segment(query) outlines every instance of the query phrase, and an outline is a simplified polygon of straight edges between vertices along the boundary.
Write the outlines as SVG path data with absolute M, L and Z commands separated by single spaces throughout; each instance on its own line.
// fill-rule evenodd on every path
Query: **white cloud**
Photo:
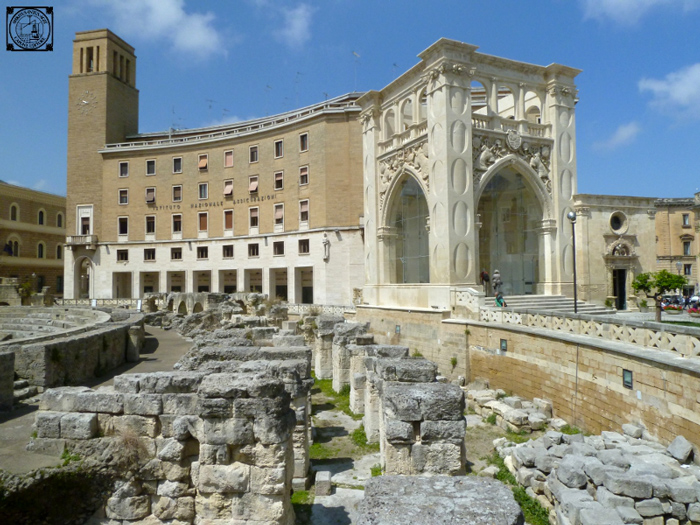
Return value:
M 593 144 L 593 148 L 597 150 L 604 150 L 609 151 L 614 150 L 622 146 L 632 143 L 641 130 L 640 125 L 636 122 L 631 122 L 619 126 L 612 136 L 606 140 L 597 142 Z
M 105 7 L 113 18 L 115 31 L 128 38 L 135 37 L 165 40 L 172 44 L 173 50 L 204 57 L 223 51 L 223 38 L 213 25 L 216 16 L 212 12 L 200 13 L 189 13 L 185 11 L 185 0 L 91 0 L 93 4 Z
M 650 11 L 655 8 L 664 7 L 676 9 L 680 7 L 684 11 L 688 11 L 700 7 L 698 0 L 581 0 L 586 18 L 592 18 L 600 20 L 610 20 L 624 24 L 634 24 Z
M 49 182 L 45 179 L 39 179 L 39 180 L 35 182 L 32 188 L 35 190 L 40 191 L 46 191 L 47 186 Z
M 315 10 L 309 5 L 303 3 L 294 8 L 282 8 L 283 26 L 277 34 L 279 39 L 288 46 L 293 48 L 303 46 L 304 43 L 310 39 L 311 35 L 310 29 L 311 21 Z
M 637 83 L 641 92 L 651 92 L 653 97 L 650 103 L 652 107 L 681 119 L 700 119 L 700 63 L 696 63 L 666 75 L 663 79 L 655 79 L 643 78 Z

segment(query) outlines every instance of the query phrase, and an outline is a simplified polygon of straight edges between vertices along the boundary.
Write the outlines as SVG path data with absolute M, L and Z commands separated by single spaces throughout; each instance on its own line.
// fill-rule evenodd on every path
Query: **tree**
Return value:
M 656 305 L 655 321 L 661 322 L 661 303 L 660 296 L 672 290 L 680 289 L 687 284 L 687 279 L 683 276 L 673 274 L 664 269 L 657 272 L 648 272 L 637 275 L 632 284 L 635 293 L 644 293 L 647 298 L 655 299 Z

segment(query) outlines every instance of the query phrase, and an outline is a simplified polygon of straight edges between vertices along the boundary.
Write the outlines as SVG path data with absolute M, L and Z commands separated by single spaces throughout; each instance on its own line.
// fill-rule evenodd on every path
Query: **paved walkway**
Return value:
M 25 448 L 33 431 L 33 425 L 38 404 L 38 397 L 33 401 L 22 405 L 9 413 L 0 413 L 0 469 L 17 474 L 25 473 L 38 468 L 56 466 L 60 461 L 58 457 L 28 452 Z M 115 369 L 108 374 L 85 384 L 92 388 L 112 384 L 114 376 L 125 373 L 141 373 L 171 370 L 173 366 L 191 347 L 192 343 L 174 331 L 165 331 L 157 327 L 146 326 L 146 339 L 139 363 L 127 363 Z

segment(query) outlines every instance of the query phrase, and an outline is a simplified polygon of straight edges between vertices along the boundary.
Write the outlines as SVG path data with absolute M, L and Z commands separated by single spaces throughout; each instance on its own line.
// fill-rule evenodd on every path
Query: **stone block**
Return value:
M 613 493 L 618 495 L 632 497 L 638 499 L 646 499 L 651 497 L 653 492 L 652 484 L 648 481 L 626 473 L 611 472 L 607 472 L 604 477 L 604 486 Z
M 158 496 L 162 496 L 170 498 L 177 498 L 188 495 L 191 491 L 188 483 L 184 483 L 182 482 L 165 480 L 157 482 L 157 489 L 156 493 Z
M 570 488 L 576 488 L 580 489 L 586 486 L 588 479 L 584 471 L 584 461 L 581 456 L 567 455 L 562 459 L 557 468 L 557 477 L 563 484 Z
M 123 374 L 115 376 L 114 381 L 114 388 L 115 392 L 122 393 L 129 393 L 134 394 L 139 393 L 140 387 L 140 383 L 139 381 L 142 374 Z
M 79 412 L 94 412 L 114 414 L 122 414 L 124 410 L 123 394 L 117 393 L 113 391 L 109 392 L 92 391 L 78 394 L 75 403 L 75 410 Z
M 547 425 L 548 419 L 544 414 L 537 412 L 528 414 L 528 419 L 527 423 L 533 431 L 540 430 L 544 429 Z
M 133 496 L 135 497 L 117 498 L 112 497 L 108 499 L 105 511 L 107 517 L 111 519 L 128 520 L 137 520 L 145 518 L 151 513 L 150 504 L 150 498 L 147 496 Z
M 65 439 L 90 439 L 96 436 L 98 427 L 96 414 L 88 413 L 67 413 L 62 416 L 60 421 L 61 437 Z
M 441 443 L 423 444 L 414 444 L 411 450 L 411 460 L 415 474 L 422 473 L 433 475 L 463 475 L 465 471 L 464 447 L 462 446 L 449 443 Z
M 615 509 L 601 508 L 585 508 L 580 511 L 579 520 L 580 525 L 624 525 L 624 523 Z
M 225 495 L 217 493 L 206 493 L 198 492 L 195 498 L 195 506 L 196 516 L 201 520 L 200 523 L 207 523 L 203 520 L 222 520 L 222 522 L 230 523 L 232 515 L 231 497 L 230 493 Z
M 512 453 L 515 465 L 519 468 L 522 467 L 526 467 L 530 468 L 535 466 L 535 450 L 531 447 L 515 447 Z
M 667 450 L 669 454 L 680 462 L 685 463 L 690 457 L 693 450 L 692 444 L 683 436 L 677 436 L 673 441 L 668 447 Z
M 196 394 L 162 394 L 163 414 L 186 415 L 193 415 L 199 413 L 199 396 Z
M 695 476 L 665 480 L 665 484 L 670 498 L 675 501 L 681 503 L 695 503 L 698 499 L 698 492 L 699 486 Z
M 598 486 L 596 493 L 596 500 L 607 508 L 616 508 L 625 507 L 634 508 L 635 502 L 633 498 L 616 495 L 609 491 L 603 486 Z
M 460 444 L 464 442 L 466 429 L 466 421 L 463 419 L 455 421 L 423 421 L 420 426 L 421 441 L 425 443 L 438 442 L 445 442 L 455 444 Z
M 385 460 L 384 470 L 387 475 L 410 475 L 414 473 L 413 467 L 411 462 L 412 458 L 410 445 L 405 445 L 386 443 L 384 447 L 384 462 Z
M 249 490 L 250 478 L 250 466 L 237 463 L 229 465 L 201 465 L 199 469 L 198 490 L 203 493 L 217 493 L 246 492 Z
M 425 359 L 416 359 L 412 358 L 398 359 L 389 359 L 383 358 L 377 360 L 375 367 L 376 372 L 384 381 L 393 381 L 415 383 L 430 383 L 434 382 L 437 374 L 437 365 L 434 363 Z
M 647 518 L 647 517 L 662 516 L 671 510 L 670 504 L 666 502 L 662 502 L 659 498 L 651 498 L 638 501 L 635 504 L 635 508 L 641 516 Z
M 46 390 L 42 395 L 39 405 L 39 410 L 44 410 L 62 412 L 72 412 L 77 411 L 77 396 L 82 393 L 94 391 L 86 387 L 60 387 Z
M 616 508 L 617 513 L 625 524 L 642 525 L 644 520 L 634 508 L 633 506 L 621 506 Z
M 700 503 L 693 503 L 687 506 L 687 517 L 690 521 L 695 522 L 700 522 Z
M 124 394 L 124 413 L 128 415 L 153 416 L 157 416 L 163 412 L 162 407 L 162 397 L 157 394 Z
M 265 468 L 253 466 L 250 470 L 250 491 L 256 494 L 271 495 L 284 495 L 288 489 L 285 484 L 286 478 L 286 472 L 284 467 L 270 468 Z
M 253 424 L 251 420 L 242 418 L 232 418 L 230 419 L 206 419 L 203 421 L 202 438 L 202 443 L 214 445 L 239 445 L 253 443 L 254 439 L 253 428 Z
M 643 428 L 637 425 L 628 423 L 622 425 L 622 430 L 624 434 L 633 438 L 642 438 Z
M 121 416 L 115 416 L 111 418 L 111 431 L 105 433 L 108 435 L 115 434 L 123 434 L 127 433 L 145 437 L 155 438 L 158 433 L 159 422 L 157 418 L 153 417 L 147 417 L 135 415 L 123 415 Z
M 331 471 L 317 471 L 315 478 L 315 496 L 327 496 L 331 495 L 332 488 L 331 479 Z
M 169 438 L 167 439 L 156 439 L 157 453 L 158 458 L 164 461 L 169 461 L 179 463 L 183 459 L 185 447 L 183 443 L 173 438 Z
M 554 445 L 558 445 L 561 444 L 563 434 L 559 432 L 553 431 L 548 431 L 542 438 L 542 442 L 545 448 L 549 448 Z
M 386 440 L 391 443 L 396 443 L 409 444 L 415 441 L 413 426 L 411 423 L 387 418 L 385 421 L 384 435 Z
M 35 427 L 38 438 L 60 438 L 60 421 L 64 414 L 63 412 L 38 411 L 35 420 Z

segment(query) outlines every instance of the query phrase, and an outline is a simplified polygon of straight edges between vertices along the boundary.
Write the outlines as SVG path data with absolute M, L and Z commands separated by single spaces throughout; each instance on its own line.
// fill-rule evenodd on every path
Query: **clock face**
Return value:
M 97 99 L 95 95 L 91 91 L 86 90 L 78 96 L 76 101 L 76 105 L 82 114 L 88 114 L 97 104 Z

